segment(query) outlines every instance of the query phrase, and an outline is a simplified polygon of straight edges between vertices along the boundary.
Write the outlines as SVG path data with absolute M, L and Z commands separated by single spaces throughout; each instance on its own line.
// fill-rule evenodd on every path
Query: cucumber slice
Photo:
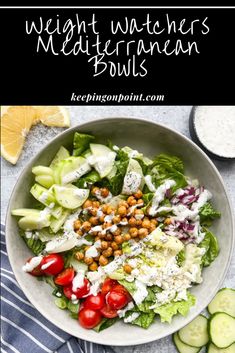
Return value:
M 87 265 L 84 263 L 80 262 L 74 258 L 72 258 L 69 263 L 70 267 L 73 267 L 76 272 L 83 273 L 85 274 L 88 270 L 88 265 Z
M 48 228 L 44 228 L 42 229 L 37 231 L 37 233 L 39 240 L 44 243 L 49 241 L 53 239 L 54 235 L 54 234 L 50 232 Z
M 235 291 L 234 289 L 226 288 L 222 288 L 216 295 L 213 299 L 208 306 L 208 310 L 210 314 L 214 314 L 216 312 L 223 312 L 235 317 Z
M 62 207 L 58 205 L 55 205 L 51 210 L 51 214 L 54 218 L 58 219 L 62 216 L 63 212 L 64 211 Z
M 101 179 L 107 176 L 111 171 L 114 165 L 114 162 L 116 157 L 116 153 L 106 146 L 101 144 L 90 144 L 90 148 L 92 153 L 92 156 L 88 157 L 87 160 L 96 170 L 100 175 Z
M 82 205 L 88 197 L 89 195 L 89 190 L 87 189 L 80 189 L 71 184 L 65 186 L 55 185 L 53 187 L 55 197 L 58 203 L 63 207 L 67 209 L 75 209 Z
M 71 183 L 77 180 L 83 175 L 90 171 L 91 169 L 90 165 L 87 162 L 85 158 L 81 157 L 70 157 L 67 159 L 60 163 L 64 163 L 60 171 L 60 176 L 61 184 L 66 184 Z
M 180 340 L 184 343 L 190 346 L 194 347 L 198 347 L 198 348 L 203 346 L 206 345 L 209 340 L 207 329 L 207 318 L 202 315 L 200 315 L 197 317 L 187 325 L 183 328 L 179 330 L 178 335 Z
M 40 214 L 40 210 L 26 208 L 23 208 L 19 209 L 15 209 L 11 211 L 11 214 L 14 216 L 21 216 L 21 217 L 33 215 L 38 215 Z
M 57 219 L 53 217 L 51 220 L 50 225 L 50 229 L 54 232 L 52 233 L 56 233 L 60 230 L 69 214 L 69 211 L 67 210 L 63 210 L 63 211 L 59 219 Z
M 138 189 L 142 189 L 144 185 L 144 177 L 141 166 L 140 165 L 135 159 L 130 159 L 129 162 L 127 169 L 126 174 L 124 178 L 123 185 L 122 194 L 129 195 L 134 193 L 138 191 Z
M 56 202 L 55 198 L 51 190 L 49 190 L 38 184 L 34 184 L 30 191 L 33 196 L 40 202 L 46 206 L 50 206 L 52 204 Z
M 43 210 L 37 215 L 29 215 L 24 217 L 20 219 L 18 223 L 20 228 L 24 230 L 36 230 L 41 229 L 50 225 L 50 215 L 42 215 Z
M 53 173 L 55 184 L 61 184 L 61 171 L 63 167 L 63 161 L 62 161 L 58 163 L 57 164 L 53 169 L 54 175 Z
M 235 343 L 235 318 L 225 313 L 220 312 L 218 313 L 213 314 L 209 321 L 209 332 L 212 343 L 213 343 L 219 348 L 226 348 Z
M 53 176 L 49 175 L 38 175 L 35 177 L 35 181 L 41 185 L 48 189 L 49 188 L 54 184 L 54 180 Z
M 207 349 L 207 353 L 235 353 L 235 343 L 230 346 L 226 348 L 220 348 L 216 347 L 213 343 L 210 343 Z
M 179 353 L 197 353 L 199 352 L 201 348 L 194 347 L 187 345 L 180 340 L 177 333 L 178 332 L 174 333 L 173 338 L 174 343 Z
M 114 165 L 111 170 L 109 174 L 107 175 L 107 179 L 110 180 L 116 175 L 117 169 L 117 167 L 118 166 Z
M 54 169 L 58 163 L 62 160 L 66 159 L 66 158 L 70 157 L 69 151 L 65 148 L 62 146 L 61 146 L 51 163 L 50 166 L 50 168 L 54 170 Z
M 46 252 L 51 253 L 57 253 L 67 251 L 75 247 L 77 243 L 77 238 L 75 235 L 71 234 L 72 235 L 66 235 L 58 236 L 54 238 L 46 244 L 46 249 L 45 247 Z
M 67 307 L 69 311 L 75 314 L 78 314 L 80 306 L 80 305 L 79 303 L 75 304 L 70 301 L 69 300 Z
M 53 176 L 53 172 L 51 168 L 50 167 L 42 166 L 36 166 L 32 168 L 32 173 L 36 175 L 36 176 L 41 175 L 48 175 Z

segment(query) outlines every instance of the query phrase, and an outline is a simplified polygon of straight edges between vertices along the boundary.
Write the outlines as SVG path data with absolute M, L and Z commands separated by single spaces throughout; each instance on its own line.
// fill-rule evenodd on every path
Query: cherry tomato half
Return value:
M 90 289 L 89 286 L 89 282 L 85 277 L 84 279 L 83 286 L 79 288 L 75 291 L 72 290 L 72 283 L 67 286 L 64 286 L 63 288 L 63 292 L 65 296 L 69 299 L 71 299 L 72 294 L 76 295 L 77 299 L 83 298 L 84 296 L 88 294 Z
M 117 312 L 118 311 L 112 308 L 107 304 L 102 308 L 100 309 L 100 313 L 106 318 L 113 318 L 118 316 Z
M 99 293 L 95 296 L 96 295 L 91 295 L 86 298 L 84 302 L 84 307 L 95 310 L 100 310 L 105 304 L 105 299 L 103 294 Z
M 74 277 L 75 273 L 74 269 L 72 268 L 67 268 L 62 271 L 62 272 L 58 274 L 54 280 L 54 282 L 58 285 L 65 286 L 69 285 L 72 281 Z
M 43 270 L 44 274 L 50 275 L 54 275 L 53 276 L 58 274 L 63 270 L 64 266 L 64 261 L 62 256 L 58 254 L 51 254 L 43 257 L 41 264 L 41 269 Z
M 35 267 L 32 271 L 28 272 L 30 274 L 37 277 L 40 276 L 42 276 L 44 274 L 41 268 L 41 262 L 39 265 Z M 27 261 L 27 263 L 31 263 L 30 262 L 33 257 L 30 257 Z
M 107 294 L 114 286 L 118 284 L 119 283 L 115 280 L 108 278 L 106 278 L 102 286 L 101 290 L 102 294 Z
M 132 299 L 132 298 L 130 294 L 125 287 L 119 284 L 115 285 L 112 289 L 112 291 L 119 292 L 123 294 L 127 297 L 129 303 Z
M 128 303 L 128 298 L 123 292 L 119 291 L 111 290 L 106 296 L 106 300 L 108 305 L 113 309 L 117 310 L 121 309 L 127 305 Z
M 79 311 L 78 318 L 79 322 L 81 326 L 87 329 L 90 329 L 98 325 L 102 319 L 102 316 L 100 312 L 98 311 L 87 308 L 83 308 L 83 309 Z

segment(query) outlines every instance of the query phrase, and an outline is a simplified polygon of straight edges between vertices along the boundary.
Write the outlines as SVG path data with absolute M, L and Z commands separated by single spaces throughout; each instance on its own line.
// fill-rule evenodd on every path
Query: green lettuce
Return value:
M 185 258 L 185 249 L 183 249 L 177 254 L 176 259 L 177 257 L 177 262 L 178 266 L 182 266 L 183 262 L 184 264 Z
M 119 317 L 114 317 L 116 318 L 110 318 L 112 319 L 107 318 L 103 318 L 99 324 L 93 328 L 96 332 L 99 332 L 107 328 L 108 328 L 114 324 L 119 320 Z
M 186 301 L 184 300 L 176 302 L 171 302 L 158 307 L 154 309 L 155 313 L 160 315 L 161 322 L 166 322 L 171 323 L 172 319 L 172 317 L 178 313 L 184 316 L 188 314 L 190 307 L 194 305 L 196 301 L 196 300 L 195 296 L 188 292 L 187 296 L 188 298 Z
M 79 179 L 75 184 L 78 188 L 87 188 L 87 183 L 92 184 L 94 184 L 100 181 L 101 180 L 100 176 L 98 172 L 94 170 L 92 170 L 87 174 Z
M 207 202 L 201 207 L 199 213 L 200 217 L 200 221 L 202 225 L 209 226 L 211 225 L 212 221 L 213 220 L 220 217 L 221 215 L 221 213 L 216 211 L 213 207 L 210 202 Z
M 126 319 L 134 313 L 139 313 L 139 315 L 136 319 L 131 322 L 130 323 L 130 324 L 137 325 L 145 329 L 147 329 L 153 322 L 155 317 L 155 313 L 152 311 L 151 311 L 147 313 L 141 312 L 137 310 L 133 311 L 128 311 L 125 316 Z
M 89 144 L 96 138 L 94 136 L 87 134 L 86 134 L 75 132 L 74 136 L 73 145 L 74 148 L 73 153 L 74 156 L 78 156 L 82 154 L 82 152 L 83 152 L 89 148 Z
M 45 243 L 40 240 L 41 239 L 36 238 L 33 236 L 29 238 L 28 239 L 23 231 L 21 231 L 20 234 L 23 238 L 25 242 L 28 247 L 35 255 L 39 255 L 44 249 L 45 247 Z
M 206 251 L 202 258 L 202 266 L 204 266 L 205 267 L 210 265 L 218 255 L 219 253 L 219 247 L 217 239 L 214 234 L 204 227 L 203 230 L 206 233 L 204 238 L 200 244 L 199 243 L 199 247 L 204 248 Z

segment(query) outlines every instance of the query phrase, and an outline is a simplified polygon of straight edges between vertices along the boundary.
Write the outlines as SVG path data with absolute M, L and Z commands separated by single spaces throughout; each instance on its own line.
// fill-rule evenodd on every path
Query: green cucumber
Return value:
M 60 181 L 63 185 L 74 182 L 80 178 L 83 175 L 89 172 L 91 169 L 90 165 L 87 162 L 85 158 L 72 156 L 66 159 L 61 162 L 63 164 L 60 171 Z
M 60 230 L 64 223 L 70 212 L 67 210 L 63 210 L 63 211 L 59 219 L 57 219 L 53 217 L 51 218 L 50 227 L 50 229 L 54 232 L 52 233 L 56 233 Z
M 39 215 L 40 211 L 41 210 L 33 209 L 26 208 L 22 208 L 20 209 L 15 209 L 11 211 L 11 214 L 14 216 L 20 216 L 22 217 L 32 215 Z
M 38 215 L 29 215 L 24 217 L 20 219 L 18 223 L 20 228 L 24 230 L 37 230 L 41 229 L 50 225 L 50 215 L 43 215 L 40 213 L 44 211 L 40 211 Z
M 126 173 L 123 183 L 122 194 L 129 195 L 134 193 L 138 191 L 138 189 L 142 189 L 144 185 L 144 177 L 142 169 L 140 165 L 137 160 L 133 159 L 130 159 L 129 162 Z
M 51 214 L 54 218 L 58 219 L 62 216 L 63 212 L 64 211 L 62 207 L 58 205 L 55 205 L 51 210 Z
M 67 308 L 68 302 L 68 300 L 64 297 L 60 297 L 62 298 L 56 298 L 54 302 L 55 302 L 56 306 L 63 310 Z
M 226 348 L 235 343 L 235 318 L 225 313 L 219 312 L 212 315 L 209 321 L 209 332 L 210 338 L 213 344 L 217 346 L 219 348 Z
M 51 163 L 50 166 L 50 168 L 54 170 L 56 166 L 60 161 L 65 159 L 69 157 L 70 155 L 69 151 L 65 148 L 66 147 L 61 146 Z
M 235 353 L 235 343 L 230 346 L 226 348 L 220 348 L 216 347 L 213 343 L 210 343 L 207 349 L 207 353 Z
M 50 175 L 39 175 L 35 177 L 35 181 L 39 184 L 43 186 L 48 189 L 49 188 L 54 184 L 54 177 Z
M 87 265 L 84 263 L 77 260 L 76 260 L 73 256 L 69 262 L 69 266 L 74 268 L 73 269 L 77 272 L 81 273 L 85 273 L 84 274 L 88 271 L 88 265 Z
M 207 322 L 208 322 L 207 318 L 202 315 L 200 315 L 196 317 L 196 318 L 183 328 L 178 331 L 178 335 L 180 340 L 184 343 L 190 346 L 199 348 L 207 344 L 209 340 L 209 338 L 207 330 Z
M 67 305 L 68 310 L 72 313 L 77 314 L 78 314 L 80 305 L 79 303 L 76 304 L 71 302 L 70 300 Z
M 208 306 L 208 310 L 210 314 L 214 314 L 216 312 L 223 312 L 235 317 L 235 290 L 230 288 L 224 288 L 220 290 L 219 291 L 213 299 Z
M 38 165 L 40 166 L 36 166 L 32 168 L 32 173 L 36 175 L 37 176 L 42 175 L 46 175 L 53 176 L 53 172 L 51 168 L 50 167 L 42 166 Z
M 114 165 L 114 162 L 116 157 L 116 153 L 106 146 L 101 144 L 92 144 L 91 142 L 90 147 L 92 154 L 92 156 L 88 157 L 88 162 L 91 163 L 99 174 L 101 178 L 103 178 L 107 176 L 111 171 Z
M 197 353 L 199 352 L 201 348 L 193 347 L 186 344 L 181 341 L 178 336 L 177 331 L 173 336 L 173 341 L 179 353 Z
M 81 206 L 89 196 L 89 190 L 87 189 L 80 189 L 71 184 L 65 186 L 55 185 L 53 186 L 54 194 L 57 202 L 63 207 L 67 209 L 75 209 Z
M 56 201 L 54 196 L 50 189 L 49 190 L 38 184 L 34 184 L 31 189 L 30 192 L 34 197 L 36 199 L 40 202 L 46 206 L 50 206 L 52 204 Z

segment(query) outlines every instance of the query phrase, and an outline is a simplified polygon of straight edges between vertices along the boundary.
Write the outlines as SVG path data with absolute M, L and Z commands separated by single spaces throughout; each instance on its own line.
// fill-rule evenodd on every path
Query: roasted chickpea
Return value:
M 118 203 L 118 207 L 123 206 L 125 206 L 127 209 L 129 207 L 128 202 L 126 200 L 122 200 Z
M 135 198 L 133 197 L 135 196 L 129 196 L 127 200 L 128 205 L 131 205 L 129 206 L 133 205 L 132 202 L 135 201 L 136 202 Z
M 119 236 L 121 234 L 121 230 L 122 229 L 118 228 L 113 232 L 111 233 L 115 236 Z
M 115 215 L 113 218 L 113 223 L 116 224 L 120 222 L 121 220 L 121 216 L 119 215 Z
M 123 267 L 124 271 L 129 274 L 132 272 L 132 268 L 129 264 L 125 264 Z
M 89 257 L 84 257 L 84 261 L 87 265 L 91 265 L 93 262 L 93 258 Z
M 170 225 L 171 223 L 171 218 L 166 218 L 164 221 L 165 226 L 166 225 Z
M 93 207 L 90 209 L 89 208 L 89 212 L 92 216 L 96 216 L 97 214 L 97 208 Z
M 101 255 L 99 259 L 99 264 L 102 266 L 104 266 L 108 264 L 108 259 L 102 255 Z
M 114 211 L 113 207 L 112 207 L 108 205 L 106 212 L 108 215 L 114 212 Z
M 122 254 L 122 250 L 115 250 L 114 252 L 114 256 L 121 256 Z
M 112 241 L 113 239 L 113 235 L 111 233 L 107 233 L 105 237 L 106 240 L 108 241 Z
M 134 195 L 135 198 L 140 199 L 143 195 L 142 191 L 139 189 Z
M 96 271 L 98 268 L 98 264 L 95 262 L 94 262 L 89 266 L 89 270 L 92 271 Z
M 116 236 L 114 237 L 114 241 L 118 244 L 122 244 L 123 243 L 123 239 L 121 235 Z
M 81 252 L 76 252 L 74 256 L 78 261 L 80 261 L 84 259 L 84 254 Z
M 114 240 L 111 244 L 111 246 L 114 251 L 119 249 L 119 246 Z
M 112 223 L 110 222 L 106 222 L 102 225 L 103 229 L 104 229 L 108 228 L 112 226 Z
M 150 220 L 151 224 L 153 224 L 157 226 L 158 225 L 158 221 L 156 219 L 152 219 Z
M 119 215 L 123 217 L 124 216 L 126 216 L 127 212 L 127 210 L 125 206 L 119 206 L 118 209 L 118 211 L 117 211 Z
M 128 224 L 128 220 L 127 217 L 125 217 L 121 219 L 122 224 L 123 223 L 126 223 L 126 226 Z
M 145 228 L 140 228 L 138 231 L 138 235 L 141 239 L 147 236 L 148 234 L 148 230 Z
M 102 212 L 106 214 L 107 213 L 108 205 L 107 204 L 103 204 L 101 207 Z
M 109 195 L 109 190 L 106 188 L 101 188 L 100 191 L 102 197 L 105 198 Z
M 137 218 L 136 222 L 136 226 L 141 227 L 142 227 L 142 220 L 138 220 Z
M 102 251 L 102 255 L 105 257 L 109 257 L 113 254 L 113 250 L 112 247 L 108 247 L 106 250 Z
M 95 257 L 92 259 L 97 262 L 99 261 L 100 256 L 99 255 Z
M 83 235 L 83 231 L 80 229 L 76 231 L 76 232 L 78 236 L 82 236 Z
M 102 241 L 101 244 L 101 249 L 106 250 L 108 247 L 108 242 L 106 241 Z
M 128 222 L 131 227 L 134 227 L 136 225 L 136 221 L 135 217 L 131 217 Z
M 138 199 L 137 204 L 139 205 L 143 205 L 144 203 L 143 199 Z
M 137 204 L 137 200 L 134 198 L 132 199 L 128 202 L 130 206 L 135 206 Z
M 127 233 L 123 235 L 123 240 L 125 241 L 129 241 L 131 238 L 130 234 L 128 233 Z
M 93 216 L 89 218 L 89 222 L 92 223 L 90 224 L 94 226 L 99 224 L 99 219 L 100 218 L 96 217 Z
M 151 224 L 151 225 L 149 229 L 150 232 L 154 231 L 156 229 L 156 225 L 152 223 Z
M 91 191 L 91 194 L 94 196 L 101 190 L 97 187 L 93 187 Z
M 95 235 L 95 241 L 101 240 L 99 239 L 101 238 L 97 235 L 96 237 Z
M 81 225 L 81 221 L 80 220 L 76 220 L 74 223 L 74 229 L 75 231 L 80 229 Z
M 145 217 L 142 222 L 142 227 L 145 228 L 150 229 L 151 225 L 151 224 L 150 220 L 146 217 Z
M 99 239 L 105 239 L 106 235 L 106 234 L 102 232 L 98 232 L 98 235 Z
M 104 222 L 105 215 L 101 215 L 99 218 L 99 222 L 101 223 L 105 223 Z
M 93 201 L 92 206 L 95 208 L 99 208 L 100 206 L 100 202 L 98 201 Z
M 143 210 L 139 209 L 135 209 L 134 212 L 135 215 L 139 215 L 139 218 L 140 216 L 144 218 L 144 214 Z
M 92 201 L 90 200 L 86 200 L 83 205 L 83 210 L 85 208 L 92 207 Z
M 129 230 L 130 235 L 133 239 L 134 238 L 138 236 L 138 229 L 135 227 L 131 227 Z
M 86 232 L 90 231 L 91 227 L 91 223 L 87 221 L 85 221 L 82 225 L 82 229 Z

